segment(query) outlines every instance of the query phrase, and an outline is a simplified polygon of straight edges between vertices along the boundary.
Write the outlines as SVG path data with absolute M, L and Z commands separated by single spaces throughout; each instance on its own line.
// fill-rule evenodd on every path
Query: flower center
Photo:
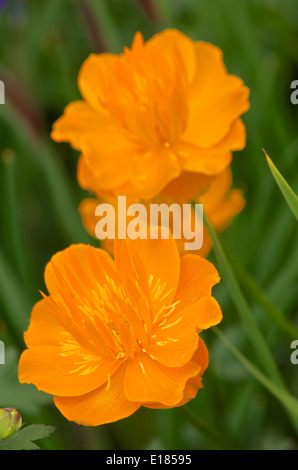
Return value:
M 107 77 L 110 86 L 105 87 L 106 95 L 102 105 L 113 117 L 122 132 L 132 141 L 142 148 L 161 146 L 168 148 L 173 147 L 186 126 L 188 113 L 187 100 L 187 90 L 186 75 L 179 52 L 175 54 L 172 61 L 160 57 L 160 52 L 156 52 L 153 47 L 140 43 L 131 50 L 126 49 L 122 56 L 117 56 L 111 61 Z

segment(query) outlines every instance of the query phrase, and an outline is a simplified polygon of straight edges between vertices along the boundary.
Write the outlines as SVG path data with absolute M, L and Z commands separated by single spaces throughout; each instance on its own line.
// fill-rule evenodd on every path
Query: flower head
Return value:
M 200 332 L 220 322 L 222 317 L 221 309 L 211 294 L 211 289 L 220 279 L 212 263 L 196 255 L 187 255 L 180 258 L 174 240 L 149 240 L 116 240 L 114 260 L 103 250 L 84 245 L 74 245 L 54 255 L 45 270 L 45 281 L 50 295 L 37 303 L 33 309 L 29 327 L 25 334 L 27 349 L 22 353 L 19 364 L 19 382 L 33 383 L 41 390 L 54 395 L 55 404 L 67 419 L 84 425 L 93 426 L 115 421 L 129 416 L 141 406 L 152 408 L 178 407 L 196 396 L 198 389 L 202 387 L 201 378 L 208 364 L 208 353 L 203 341 L 199 336 Z
M 116 195 L 124 194 L 147 199 L 155 196 L 172 180 L 176 178 L 184 171 L 214 175 L 218 174 L 230 164 L 233 150 L 241 150 L 245 144 L 245 130 L 240 116 L 249 109 L 248 92 L 241 79 L 227 72 L 219 48 L 209 43 L 195 42 L 177 30 L 164 30 L 145 43 L 140 33 L 136 33 L 131 49 L 125 48 L 121 55 L 109 54 L 91 54 L 81 67 L 78 82 L 83 100 L 73 102 L 66 107 L 64 114 L 53 126 L 52 138 L 57 141 L 67 141 L 81 153 L 78 169 L 78 179 L 81 186 L 100 196 L 105 192 Z

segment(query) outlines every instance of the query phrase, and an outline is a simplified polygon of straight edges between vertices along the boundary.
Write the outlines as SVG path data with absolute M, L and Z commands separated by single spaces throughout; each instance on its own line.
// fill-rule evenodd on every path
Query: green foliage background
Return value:
M 0 78 L 6 85 L 6 104 L 0 106 L 0 337 L 5 342 L 6 364 L 0 366 L 0 407 L 17 407 L 26 423 L 53 425 L 57 430 L 38 445 L 45 449 L 216 449 L 223 435 L 230 447 L 245 449 L 298 449 L 296 413 L 287 413 L 279 400 L 251 372 L 239 358 L 239 352 L 267 376 L 271 376 L 268 365 L 253 346 L 250 322 L 257 326 L 280 372 L 297 408 L 298 388 L 298 366 L 290 362 L 290 343 L 298 338 L 297 288 L 298 266 L 297 224 L 271 174 L 262 150 L 264 148 L 293 189 L 298 190 L 298 142 L 297 127 L 298 109 L 290 101 L 290 83 L 298 77 L 298 10 L 294 0 L 26 0 L 8 0 L 0 12 Z M 209 330 L 203 335 L 210 353 L 210 364 L 204 376 L 204 388 L 187 407 L 194 415 L 176 410 L 141 410 L 131 417 L 119 422 L 95 428 L 81 427 L 64 419 L 53 405 L 52 398 L 32 386 L 19 384 L 17 376 L 18 359 L 23 347 L 23 332 L 27 327 L 32 306 L 40 297 L 39 290 L 44 290 L 43 271 L 51 256 L 71 243 L 81 242 L 95 244 L 84 231 L 77 209 L 78 203 L 85 195 L 76 182 L 77 153 L 66 144 L 56 144 L 50 140 L 51 126 L 69 102 L 80 98 L 76 81 L 80 65 L 91 52 L 121 52 L 124 46 L 130 46 L 135 32 L 140 30 L 146 39 L 166 28 L 177 28 L 195 40 L 209 41 L 221 48 L 228 71 L 241 77 L 250 89 L 251 110 L 243 116 L 247 131 L 247 146 L 242 152 L 235 152 L 232 165 L 235 186 L 243 188 L 247 202 L 246 208 L 220 237 L 219 243 L 225 250 L 225 262 L 212 251 L 210 258 L 220 270 L 227 261 L 245 300 L 251 320 L 247 322 L 236 294 L 234 298 L 228 276 L 222 275 L 221 284 L 213 291 L 223 309 L 224 319 L 219 328 L 235 349 L 234 354 L 221 337 Z M 220 440 L 212 439 L 215 428 Z

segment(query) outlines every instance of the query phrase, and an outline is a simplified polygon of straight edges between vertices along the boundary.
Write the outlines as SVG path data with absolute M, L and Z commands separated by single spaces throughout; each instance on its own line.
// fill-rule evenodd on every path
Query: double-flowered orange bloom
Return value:
M 41 390 L 53 395 L 56 406 L 67 419 L 85 425 L 94 426 L 115 421 L 131 415 L 140 407 L 164 408 L 181 406 L 195 397 L 202 384 L 202 376 L 208 365 L 208 352 L 199 332 L 221 322 L 221 309 L 212 294 L 212 287 L 219 282 L 218 273 L 211 263 L 197 254 L 183 254 L 183 239 L 176 242 L 171 238 L 164 240 L 136 239 L 116 240 L 102 245 L 106 250 L 85 245 L 73 245 L 52 257 L 45 270 L 45 282 L 49 293 L 33 307 L 29 328 L 25 333 L 27 349 L 22 353 L 19 364 L 19 380 L 23 383 L 33 383 Z M 72 102 L 53 126 L 52 137 L 55 141 L 67 141 L 80 152 L 77 176 L 80 185 L 95 196 L 82 202 L 80 209 L 85 227 L 94 235 L 96 221 L 95 208 L 99 202 L 115 203 L 117 196 L 126 195 L 128 203 L 201 203 L 209 220 L 217 231 L 222 231 L 245 205 L 241 191 L 232 189 L 231 151 L 244 149 L 247 134 L 240 116 L 249 109 L 248 90 L 241 79 L 227 72 L 220 49 L 206 42 L 194 42 L 177 30 L 164 30 L 145 43 L 140 33 L 136 33 L 131 49 L 125 48 L 122 54 L 93 54 L 83 63 L 78 80 L 82 100 Z M 203 246 L 199 252 L 205 258 L 213 244 L 205 226 Z
M 180 406 L 194 398 L 202 384 L 202 376 L 208 364 L 208 353 L 203 341 L 199 336 L 200 332 L 220 322 L 222 318 L 221 310 L 210 289 L 219 281 L 218 273 L 210 262 L 199 256 L 191 254 L 180 257 L 174 240 L 148 240 L 115 240 L 114 260 L 103 250 L 85 245 L 73 245 L 52 257 L 45 270 L 45 281 L 49 294 L 37 303 L 32 312 L 30 325 L 25 334 L 27 349 L 22 353 L 19 364 L 19 380 L 23 383 L 33 383 L 41 390 L 53 395 L 57 407 L 67 419 L 85 425 L 94 426 L 115 421 L 129 416 L 141 406 L 152 408 L 163 408 Z
M 195 42 L 177 30 L 164 30 L 145 43 L 140 33 L 136 34 L 131 49 L 125 48 L 123 54 L 92 54 L 84 63 L 80 71 L 78 82 L 83 100 L 73 102 L 66 107 L 64 114 L 54 125 L 52 135 L 53 140 L 70 142 L 73 147 L 81 152 L 78 168 L 78 180 L 81 186 L 98 196 L 108 195 L 125 195 L 145 199 L 153 198 L 171 181 L 185 172 L 191 172 L 214 176 L 222 172 L 231 162 L 233 150 L 243 149 L 246 140 L 245 129 L 240 116 L 249 109 L 248 89 L 240 78 L 227 73 L 220 49 L 210 43 Z

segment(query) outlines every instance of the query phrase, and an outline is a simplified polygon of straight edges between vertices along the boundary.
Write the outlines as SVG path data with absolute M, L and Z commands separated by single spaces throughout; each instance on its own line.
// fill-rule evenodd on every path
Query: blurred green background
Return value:
M 297 274 L 298 258 L 297 225 L 271 174 L 262 151 L 263 147 L 297 193 L 298 183 L 298 118 L 298 107 L 290 103 L 290 83 L 298 77 L 298 10 L 295 0 L 121 0 L 6 0 L 0 11 L 0 78 L 6 86 L 6 104 L 0 106 L 0 338 L 5 343 L 6 363 L 0 366 L 0 406 L 17 407 L 27 424 L 38 423 L 54 425 L 57 431 L 38 445 L 45 449 L 215 449 L 218 445 L 203 431 L 199 431 L 177 410 L 148 410 L 143 408 L 131 417 L 119 422 L 95 428 L 82 427 L 68 421 L 53 407 L 52 397 L 37 391 L 35 386 L 18 384 L 17 369 L 19 355 L 23 348 L 23 331 L 27 329 L 31 308 L 40 297 L 39 290 L 45 291 L 43 271 L 51 256 L 71 243 L 81 242 L 95 244 L 84 231 L 77 209 L 78 204 L 85 195 L 76 182 L 77 153 L 67 144 L 56 144 L 50 140 L 51 127 L 68 103 L 80 97 L 77 86 L 77 74 L 82 63 L 91 52 L 121 52 L 124 46 L 130 46 L 136 31 L 141 31 L 146 39 L 166 28 L 177 28 L 195 40 L 209 41 L 221 48 L 228 71 L 241 77 L 250 89 L 251 110 L 243 116 L 247 131 L 246 149 L 234 155 L 232 166 L 235 186 L 243 188 L 247 202 L 246 207 L 220 238 L 252 313 L 268 344 L 275 362 L 282 374 L 290 392 L 298 399 L 298 366 L 290 362 L 290 343 L 298 337 Z M 297 435 L 283 407 L 243 366 L 212 331 L 208 330 L 203 336 L 210 353 L 210 364 L 204 376 L 204 387 L 188 407 L 230 442 L 233 448 L 250 449 L 298 449 Z M 259 365 L 245 328 L 232 301 L 224 279 L 213 291 L 222 306 L 224 317 L 219 329 L 249 360 Z M 208 257 L 217 265 L 213 252 Z

